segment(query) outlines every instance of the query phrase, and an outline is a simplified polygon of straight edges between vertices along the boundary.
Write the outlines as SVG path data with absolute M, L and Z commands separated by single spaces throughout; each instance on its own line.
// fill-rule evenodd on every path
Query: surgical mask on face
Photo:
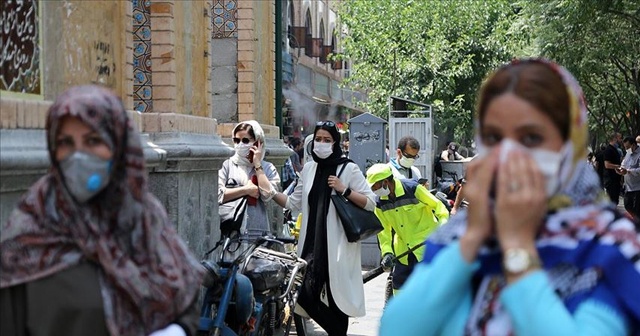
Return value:
M 326 143 L 322 142 L 314 141 L 313 151 L 319 158 L 324 159 L 328 158 L 333 152 L 333 143 Z
M 93 197 L 106 187 L 109 184 L 112 161 L 99 158 L 95 155 L 80 151 L 77 151 L 60 162 L 61 171 L 64 178 L 65 185 L 70 194 L 80 203 L 84 203 Z
M 565 154 L 564 148 L 559 152 L 543 149 L 529 149 L 510 139 L 506 139 L 502 141 L 501 147 L 500 160 L 501 162 L 507 159 L 510 151 L 519 148 L 519 149 L 529 153 L 531 157 L 536 163 L 545 180 L 546 186 L 545 185 L 547 198 L 554 195 L 560 187 L 561 182 L 560 177 L 560 170 Z
M 529 151 L 545 179 L 546 180 L 546 191 L 547 197 L 554 195 L 560 187 L 561 182 L 560 179 L 560 170 L 564 156 L 562 152 L 558 152 L 541 149 L 534 149 Z
M 383 184 L 384 185 L 380 188 L 372 192 L 379 197 L 385 197 L 389 195 L 390 194 L 390 190 Z
M 633 152 L 632 148 L 630 148 L 626 150 L 627 155 L 628 154 L 632 154 Z
M 399 164 L 404 167 L 407 168 L 408 168 L 412 167 L 415 161 L 415 159 L 413 158 L 408 158 L 403 155 L 402 155 L 399 161 Z

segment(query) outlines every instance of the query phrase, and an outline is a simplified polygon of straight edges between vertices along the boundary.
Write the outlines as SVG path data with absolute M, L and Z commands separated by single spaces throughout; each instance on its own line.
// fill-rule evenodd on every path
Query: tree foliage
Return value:
M 605 134 L 617 129 L 626 135 L 637 134 L 640 130 L 640 3 L 636 0 L 537 0 L 516 2 L 504 0 L 480 1 L 453 0 L 344 0 L 339 15 L 346 33 L 342 40 L 345 55 L 353 61 L 349 84 L 358 85 L 369 93 L 364 108 L 379 116 L 386 117 L 388 112 L 388 97 L 394 95 L 435 105 L 436 129 L 443 140 L 454 139 L 468 144 L 472 137 L 472 118 L 477 92 L 482 81 L 491 70 L 515 57 L 530 56 L 545 56 L 567 67 L 583 86 L 589 106 L 591 132 L 600 139 Z
M 589 105 L 591 133 L 595 143 L 603 141 L 608 133 L 619 131 L 625 135 L 634 136 L 640 133 L 640 3 L 636 0 L 612 0 L 608 1 L 588 0 L 537 0 L 523 3 L 521 22 L 529 22 L 533 28 L 532 35 L 536 37 L 533 43 L 540 54 L 554 60 L 568 68 L 576 77 L 582 86 Z
M 432 104 L 435 109 L 436 129 L 444 140 L 456 140 L 468 143 L 472 138 L 472 115 L 479 86 L 488 72 L 511 58 L 517 45 L 511 37 L 511 24 L 516 13 L 508 1 L 425 0 L 347 0 L 342 3 L 340 18 L 348 33 L 343 39 L 343 50 L 353 62 L 350 82 L 367 89 L 368 97 L 365 108 L 375 114 L 386 118 L 388 111 L 388 97 L 392 95 Z

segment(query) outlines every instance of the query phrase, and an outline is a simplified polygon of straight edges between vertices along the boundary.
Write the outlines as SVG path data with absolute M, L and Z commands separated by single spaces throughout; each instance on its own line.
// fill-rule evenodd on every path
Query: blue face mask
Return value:
M 70 194 L 80 203 L 86 202 L 106 187 L 109 183 L 112 161 L 102 159 L 92 154 L 80 151 L 77 151 L 60 162 L 60 166 L 66 187 Z

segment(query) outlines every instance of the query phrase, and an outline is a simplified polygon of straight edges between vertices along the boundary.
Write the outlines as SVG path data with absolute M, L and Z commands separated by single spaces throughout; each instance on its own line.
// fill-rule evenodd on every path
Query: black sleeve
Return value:
M 620 162 L 620 160 L 618 152 L 610 147 L 606 149 L 604 153 L 604 161 L 608 161 L 613 164 L 619 164 Z
M 1 289 L 0 290 L 0 335 L 26 336 L 26 288 L 24 284 Z
M 199 321 L 198 304 L 198 295 L 196 295 L 193 301 L 189 307 L 178 317 L 175 323 L 181 326 L 185 331 L 188 336 L 196 336 Z

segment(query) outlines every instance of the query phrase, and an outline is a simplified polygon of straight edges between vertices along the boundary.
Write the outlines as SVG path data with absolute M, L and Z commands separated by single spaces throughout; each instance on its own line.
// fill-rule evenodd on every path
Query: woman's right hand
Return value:
M 259 196 L 259 187 L 252 182 L 253 181 L 248 181 L 247 185 L 244 186 L 244 190 L 245 190 L 247 196 L 255 198 L 258 198 Z
M 467 228 L 462 238 L 460 243 L 462 255 L 467 262 L 472 262 L 476 257 L 478 251 L 483 242 L 492 234 L 493 228 L 489 196 L 492 183 L 495 177 L 496 162 L 498 162 L 498 151 L 494 148 L 489 154 L 481 158 L 476 158 L 470 162 L 466 170 L 467 182 L 465 185 L 465 197 L 469 203 L 467 211 Z

